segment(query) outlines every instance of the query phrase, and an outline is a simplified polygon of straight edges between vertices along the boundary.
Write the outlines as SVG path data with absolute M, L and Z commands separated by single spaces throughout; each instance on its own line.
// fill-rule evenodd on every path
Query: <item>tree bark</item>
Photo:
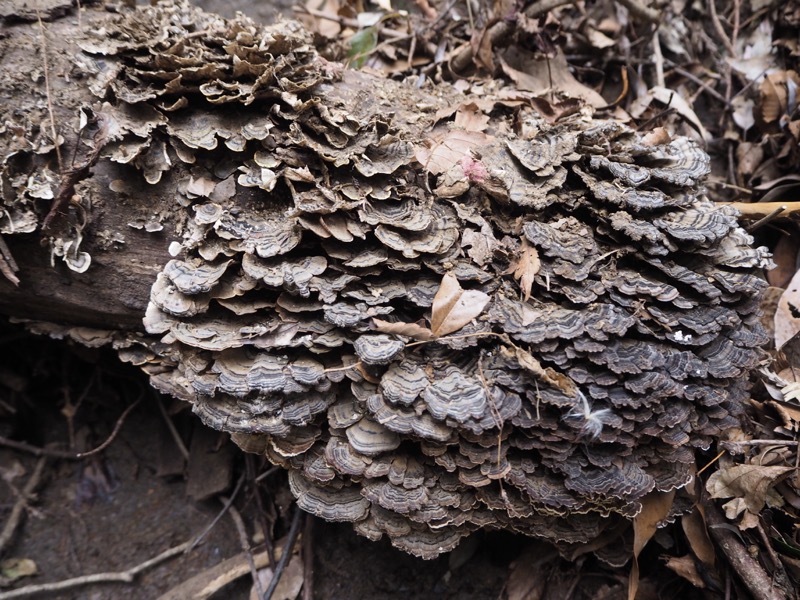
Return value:
M 93 259 L 90 268 L 82 274 L 71 270 L 59 257 L 51 258 L 52 237 L 43 233 L 40 226 L 30 233 L 16 233 L 6 218 L 3 238 L 18 268 L 18 286 L 0 277 L 0 312 L 17 317 L 110 329 L 121 328 L 140 328 L 150 288 L 157 274 L 170 258 L 167 249 L 172 232 L 168 224 L 161 232 L 151 233 L 128 226 L 149 213 L 159 210 L 159 197 L 129 168 L 101 159 L 75 188 L 87 210 L 81 250 L 89 253 Z M 7 22 L 0 36 L 0 152 L 4 179 L 0 195 L 7 207 L 17 202 L 8 180 L 25 170 L 30 178 L 45 169 L 55 173 L 67 171 L 81 161 L 77 130 L 80 107 L 98 103 L 75 65 L 82 30 L 100 26 L 113 15 L 97 8 L 84 12 L 80 24 L 74 12 L 48 22 Z M 110 181 L 122 178 L 134 192 L 124 198 L 109 189 Z M 50 143 L 53 125 L 64 141 L 60 149 L 61 167 Z M 42 198 L 36 207 L 40 222 L 49 209 L 53 199 Z

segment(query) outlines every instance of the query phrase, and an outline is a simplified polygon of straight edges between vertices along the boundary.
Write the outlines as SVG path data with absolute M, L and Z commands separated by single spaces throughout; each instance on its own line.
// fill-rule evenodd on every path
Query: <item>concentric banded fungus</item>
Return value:
M 482 96 L 489 123 L 485 132 L 464 132 L 436 118 L 437 111 L 465 99 L 446 85 L 430 94 L 334 67 L 317 56 L 307 35 L 297 25 L 261 28 L 240 17 L 234 27 L 184 5 L 158 4 L 119 18 L 119 36 L 82 45 L 119 73 L 109 84 L 116 98 L 155 116 L 151 128 L 122 128 L 119 139 L 147 178 L 206 178 L 210 192 L 181 198 L 183 256 L 168 264 L 154 287 L 146 324 L 153 338 L 150 370 L 154 385 L 189 401 L 208 424 L 236 433 L 233 439 L 288 469 L 291 488 L 302 508 L 327 519 L 352 521 L 357 531 L 375 540 L 385 534 L 399 547 L 428 559 L 454 547 L 462 537 L 483 526 L 547 538 L 565 548 L 606 536 L 639 511 L 647 493 L 681 488 L 692 473 L 693 448 L 707 447 L 715 435 L 736 424 L 747 396 L 747 373 L 759 362 L 764 341 L 754 299 L 766 284 L 751 272 L 769 259 L 737 225 L 734 212 L 708 202 L 698 184 L 709 171 L 708 155 L 683 137 L 652 147 L 624 124 L 573 115 L 551 124 L 530 108 Z M 146 150 L 157 146 L 170 159 L 151 168 Z M 106 107 L 130 120 L 129 106 Z M 196 108 L 180 108 L 183 96 Z

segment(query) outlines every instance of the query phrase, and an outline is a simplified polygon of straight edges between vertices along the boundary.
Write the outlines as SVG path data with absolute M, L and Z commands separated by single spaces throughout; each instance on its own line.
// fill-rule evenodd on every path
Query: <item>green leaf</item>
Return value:
M 349 42 L 350 48 L 347 55 L 349 65 L 355 69 L 360 69 L 367 61 L 370 55 L 376 48 L 378 41 L 378 32 L 376 26 L 371 26 L 358 32 L 351 37 Z

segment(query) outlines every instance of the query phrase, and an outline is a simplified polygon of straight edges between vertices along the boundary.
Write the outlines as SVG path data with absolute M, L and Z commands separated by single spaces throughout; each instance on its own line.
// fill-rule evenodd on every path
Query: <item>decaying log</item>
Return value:
M 400 548 L 430 559 L 480 527 L 503 528 L 546 538 L 566 549 L 605 537 L 639 513 L 645 495 L 682 488 L 692 476 L 695 448 L 706 448 L 720 432 L 737 424 L 748 394 L 747 373 L 758 364 L 766 337 L 758 322 L 758 294 L 766 285 L 756 274 L 770 259 L 737 224 L 735 209 L 707 201 L 701 185 L 710 168 L 707 154 L 689 139 L 642 136 L 619 122 L 593 119 L 588 108 L 561 115 L 540 115 L 531 94 L 502 88 L 480 96 L 466 96 L 446 84 L 419 90 L 322 60 L 298 23 L 259 27 L 243 17 L 229 22 L 182 4 L 166 3 L 121 14 L 87 11 L 79 28 L 74 18 L 8 27 L 0 59 L 2 207 L 0 230 L 19 266 L 19 284 L 0 287 L 0 308 L 8 314 L 51 322 L 37 329 L 95 344 L 113 343 L 123 359 L 142 366 L 158 389 L 190 402 L 205 423 L 230 432 L 239 445 L 285 467 L 300 507 L 327 519 L 350 521 L 367 538 L 387 536 Z M 684 509 L 679 493 L 670 517 Z

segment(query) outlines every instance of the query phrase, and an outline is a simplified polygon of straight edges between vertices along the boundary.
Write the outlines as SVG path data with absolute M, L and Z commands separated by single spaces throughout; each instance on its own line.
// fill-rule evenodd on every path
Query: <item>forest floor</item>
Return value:
M 655 23 L 645 1 L 537 2 L 561 7 L 544 17 L 512 0 L 497 0 L 494 4 L 458 2 L 391 4 L 320 0 L 295 9 L 331 58 L 414 82 L 448 79 L 475 93 L 491 77 L 543 94 L 543 107 L 557 112 L 568 105 L 567 97 L 581 97 L 595 105 L 599 113 L 650 130 L 665 129 L 702 140 L 712 156 L 713 172 L 706 185 L 712 201 L 737 202 L 757 240 L 773 249 L 777 268 L 765 275 L 771 286 L 764 302 L 765 322 L 782 351 L 771 350 L 775 363 L 755 386 L 747 437 L 768 441 L 736 453 L 722 443 L 697 458 L 708 470 L 701 476 L 745 480 L 726 507 L 729 528 L 763 575 L 795 596 L 800 574 L 800 478 L 797 471 L 800 408 L 794 366 L 799 365 L 800 297 L 798 213 L 800 209 L 800 116 L 798 112 L 800 8 L 795 4 L 753 0 L 726 2 L 659 1 Z M 116 598 L 253 598 L 250 560 L 262 553 L 264 534 L 276 555 L 285 545 L 295 510 L 284 473 L 238 451 L 226 437 L 202 426 L 185 407 L 151 390 L 143 373 L 120 364 L 113 354 L 28 335 L 20 326 L 3 324 L 0 337 L 0 600 L 15 597 L 100 600 Z M 612 568 L 589 556 L 570 564 L 543 543 L 502 533 L 477 534 L 451 553 L 427 562 L 357 536 L 350 526 L 302 516 L 302 540 L 296 544 L 273 599 L 581 599 L 627 598 L 630 566 Z M 640 557 L 641 575 L 637 598 L 750 598 L 754 590 L 741 582 L 727 554 L 713 551 L 705 522 L 683 520 L 659 531 Z M 263 23 L 293 12 L 291 3 L 253 0 L 203 0 L 197 4 L 228 17 L 238 10 Z M 545 71 L 503 61 L 496 49 L 513 40 L 533 62 L 547 62 Z M 14 588 L 80 578 L 68 588 L 14 596 Z M 121 572 L 133 581 L 94 583 L 85 575 Z M 216 567 L 224 560 L 230 584 Z M 265 589 L 272 574 L 261 569 Z M 504 23 L 504 41 L 493 32 Z M 158 563 L 137 568 L 156 556 Z

